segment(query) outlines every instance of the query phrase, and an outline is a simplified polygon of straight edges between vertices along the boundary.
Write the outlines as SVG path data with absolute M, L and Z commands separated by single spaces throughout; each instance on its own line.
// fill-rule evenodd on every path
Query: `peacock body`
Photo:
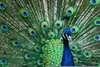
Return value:
M 100 46 L 100 27 L 99 29 L 100 23 L 100 11 L 99 9 L 100 5 L 100 0 L 0 0 L 0 66 L 3 67 L 36 67 L 55 66 L 100 66 Z M 73 41 L 69 41 L 69 36 L 71 36 L 72 40 Z M 66 30 L 66 28 L 70 28 Z M 64 35 L 61 34 L 64 33 Z

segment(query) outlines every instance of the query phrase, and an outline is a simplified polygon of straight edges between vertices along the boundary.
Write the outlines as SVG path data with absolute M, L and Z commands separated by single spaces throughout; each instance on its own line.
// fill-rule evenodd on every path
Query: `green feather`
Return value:
M 71 38 L 72 36 L 72 42 L 69 42 L 69 46 L 73 55 L 74 62 L 76 66 L 100 66 L 100 47 L 100 27 L 99 29 L 100 23 L 100 11 L 99 9 L 100 5 L 100 0 L 51 0 L 25 0 L 1 0 L 0 3 L 0 62 L 1 60 L 0 65 L 2 67 L 36 67 L 55 66 L 61 66 L 62 57 L 64 48 L 63 44 L 63 40 L 61 36 L 62 33 L 64 28 L 70 28 L 70 29 L 72 33 Z M 63 21 L 62 19 L 65 17 L 65 19 Z M 68 17 L 66 19 L 65 15 L 66 16 Z

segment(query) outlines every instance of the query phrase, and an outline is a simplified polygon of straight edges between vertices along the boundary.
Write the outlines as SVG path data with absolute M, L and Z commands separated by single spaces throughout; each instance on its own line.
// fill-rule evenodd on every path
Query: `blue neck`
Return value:
M 64 48 L 62 60 L 61 66 L 75 66 L 74 63 L 72 54 L 69 47 L 69 43 L 67 39 L 63 39 L 64 43 L 63 41 L 64 45 Z

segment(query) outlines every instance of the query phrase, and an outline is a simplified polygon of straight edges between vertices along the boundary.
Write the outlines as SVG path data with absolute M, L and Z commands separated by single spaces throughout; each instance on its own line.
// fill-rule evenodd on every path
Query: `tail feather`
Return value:
M 95 66 L 100 65 L 99 57 L 100 53 L 99 55 L 100 49 L 99 51 L 100 33 L 99 29 L 100 21 L 99 15 L 100 10 L 99 9 L 100 5 L 100 0 L 75 0 L 77 1 L 71 0 L 56 0 L 52 1 L 48 0 L 37 0 L 39 1 L 33 0 L 15 0 L 11 1 L 7 0 L 0 0 L 0 62 L 1 60 L 0 64 L 1 66 L 12 67 L 29 67 L 54 66 L 61 66 L 61 63 L 63 51 L 63 43 L 62 45 L 63 40 L 61 37 L 61 32 L 62 34 L 64 28 L 66 27 L 70 28 L 70 29 L 72 33 L 72 41 L 69 46 L 74 57 L 74 62 L 76 66 L 90 66 L 88 65 Z M 65 16 L 68 19 L 64 19 Z

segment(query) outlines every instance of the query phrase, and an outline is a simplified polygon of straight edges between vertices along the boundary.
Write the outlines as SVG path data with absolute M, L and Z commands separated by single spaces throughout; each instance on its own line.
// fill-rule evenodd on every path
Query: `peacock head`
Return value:
M 72 42 L 71 34 L 71 30 L 69 28 L 65 28 L 63 31 L 62 35 L 63 39 L 67 39 L 68 41 Z

